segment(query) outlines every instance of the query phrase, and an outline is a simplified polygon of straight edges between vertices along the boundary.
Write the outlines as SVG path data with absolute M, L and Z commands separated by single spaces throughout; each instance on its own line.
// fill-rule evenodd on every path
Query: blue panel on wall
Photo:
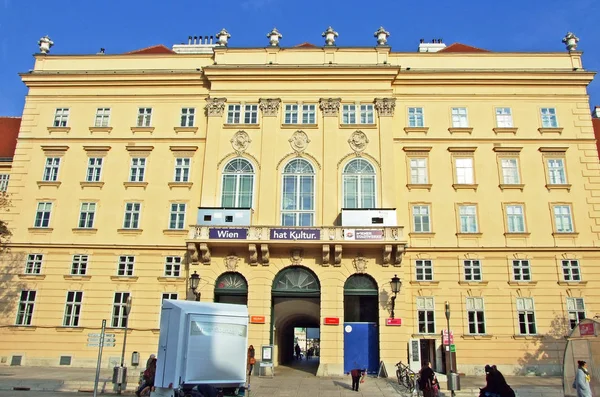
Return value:
M 363 369 L 366 368 L 368 373 L 376 373 L 379 365 L 379 355 L 378 332 L 376 323 L 362 323 L 350 322 L 344 324 L 344 372 L 347 373 L 354 369 L 359 368 Z

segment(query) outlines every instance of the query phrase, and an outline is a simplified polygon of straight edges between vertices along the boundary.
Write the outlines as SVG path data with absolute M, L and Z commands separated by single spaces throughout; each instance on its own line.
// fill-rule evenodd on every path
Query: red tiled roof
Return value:
M 594 133 L 596 140 L 597 149 L 599 153 L 599 158 L 600 156 L 600 118 L 592 118 L 592 122 L 594 131 Z
M 450 45 L 439 51 L 437 52 L 458 53 L 480 53 L 489 52 L 491 51 L 487 50 L 467 45 L 460 43 L 454 43 Z
M 300 44 L 295 46 L 295 48 L 319 48 L 316 45 L 306 42 Z
M 8 158 L 12 158 L 14 154 L 21 122 L 21 117 L 0 117 L 0 157 Z
M 176 53 L 167 47 L 161 44 L 158 45 L 156 45 L 128 52 L 125 54 L 174 54 Z

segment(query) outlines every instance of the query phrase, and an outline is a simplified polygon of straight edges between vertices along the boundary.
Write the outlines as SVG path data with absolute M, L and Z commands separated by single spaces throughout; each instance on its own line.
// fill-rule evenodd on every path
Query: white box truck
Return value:
M 246 306 L 242 305 L 173 300 L 164 300 L 162 304 L 155 384 L 155 390 L 150 396 L 155 397 L 174 397 L 193 394 L 188 391 L 197 386 L 201 389 L 209 386 L 220 389 L 234 390 L 245 386 L 247 369 L 248 327 L 248 311 Z

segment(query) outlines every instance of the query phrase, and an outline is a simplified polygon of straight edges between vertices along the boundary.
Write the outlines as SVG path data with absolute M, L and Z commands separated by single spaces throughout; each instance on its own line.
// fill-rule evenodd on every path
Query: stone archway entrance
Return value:
M 310 269 L 300 266 L 290 266 L 280 271 L 274 279 L 272 287 L 272 307 L 271 342 L 275 347 L 277 364 L 300 366 L 307 372 L 316 373 L 318 366 L 318 357 L 299 363 L 294 358 L 294 347 L 295 343 L 294 334 L 295 328 L 319 328 L 320 320 L 320 284 L 318 278 Z M 304 354 L 307 346 L 301 346 Z

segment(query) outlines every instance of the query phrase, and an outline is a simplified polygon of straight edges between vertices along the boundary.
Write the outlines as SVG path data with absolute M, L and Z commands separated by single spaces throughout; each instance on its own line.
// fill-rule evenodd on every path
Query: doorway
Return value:
M 240 273 L 234 272 L 226 272 L 217 278 L 215 283 L 214 298 L 214 302 L 234 304 L 247 305 L 248 295 L 248 285 L 246 280 Z
M 434 339 L 420 339 L 420 348 L 421 362 L 421 366 L 426 362 L 430 362 L 433 369 L 435 370 L 437 369 L 436 356 L 436 348 L 435 344 L 436 340 Z

